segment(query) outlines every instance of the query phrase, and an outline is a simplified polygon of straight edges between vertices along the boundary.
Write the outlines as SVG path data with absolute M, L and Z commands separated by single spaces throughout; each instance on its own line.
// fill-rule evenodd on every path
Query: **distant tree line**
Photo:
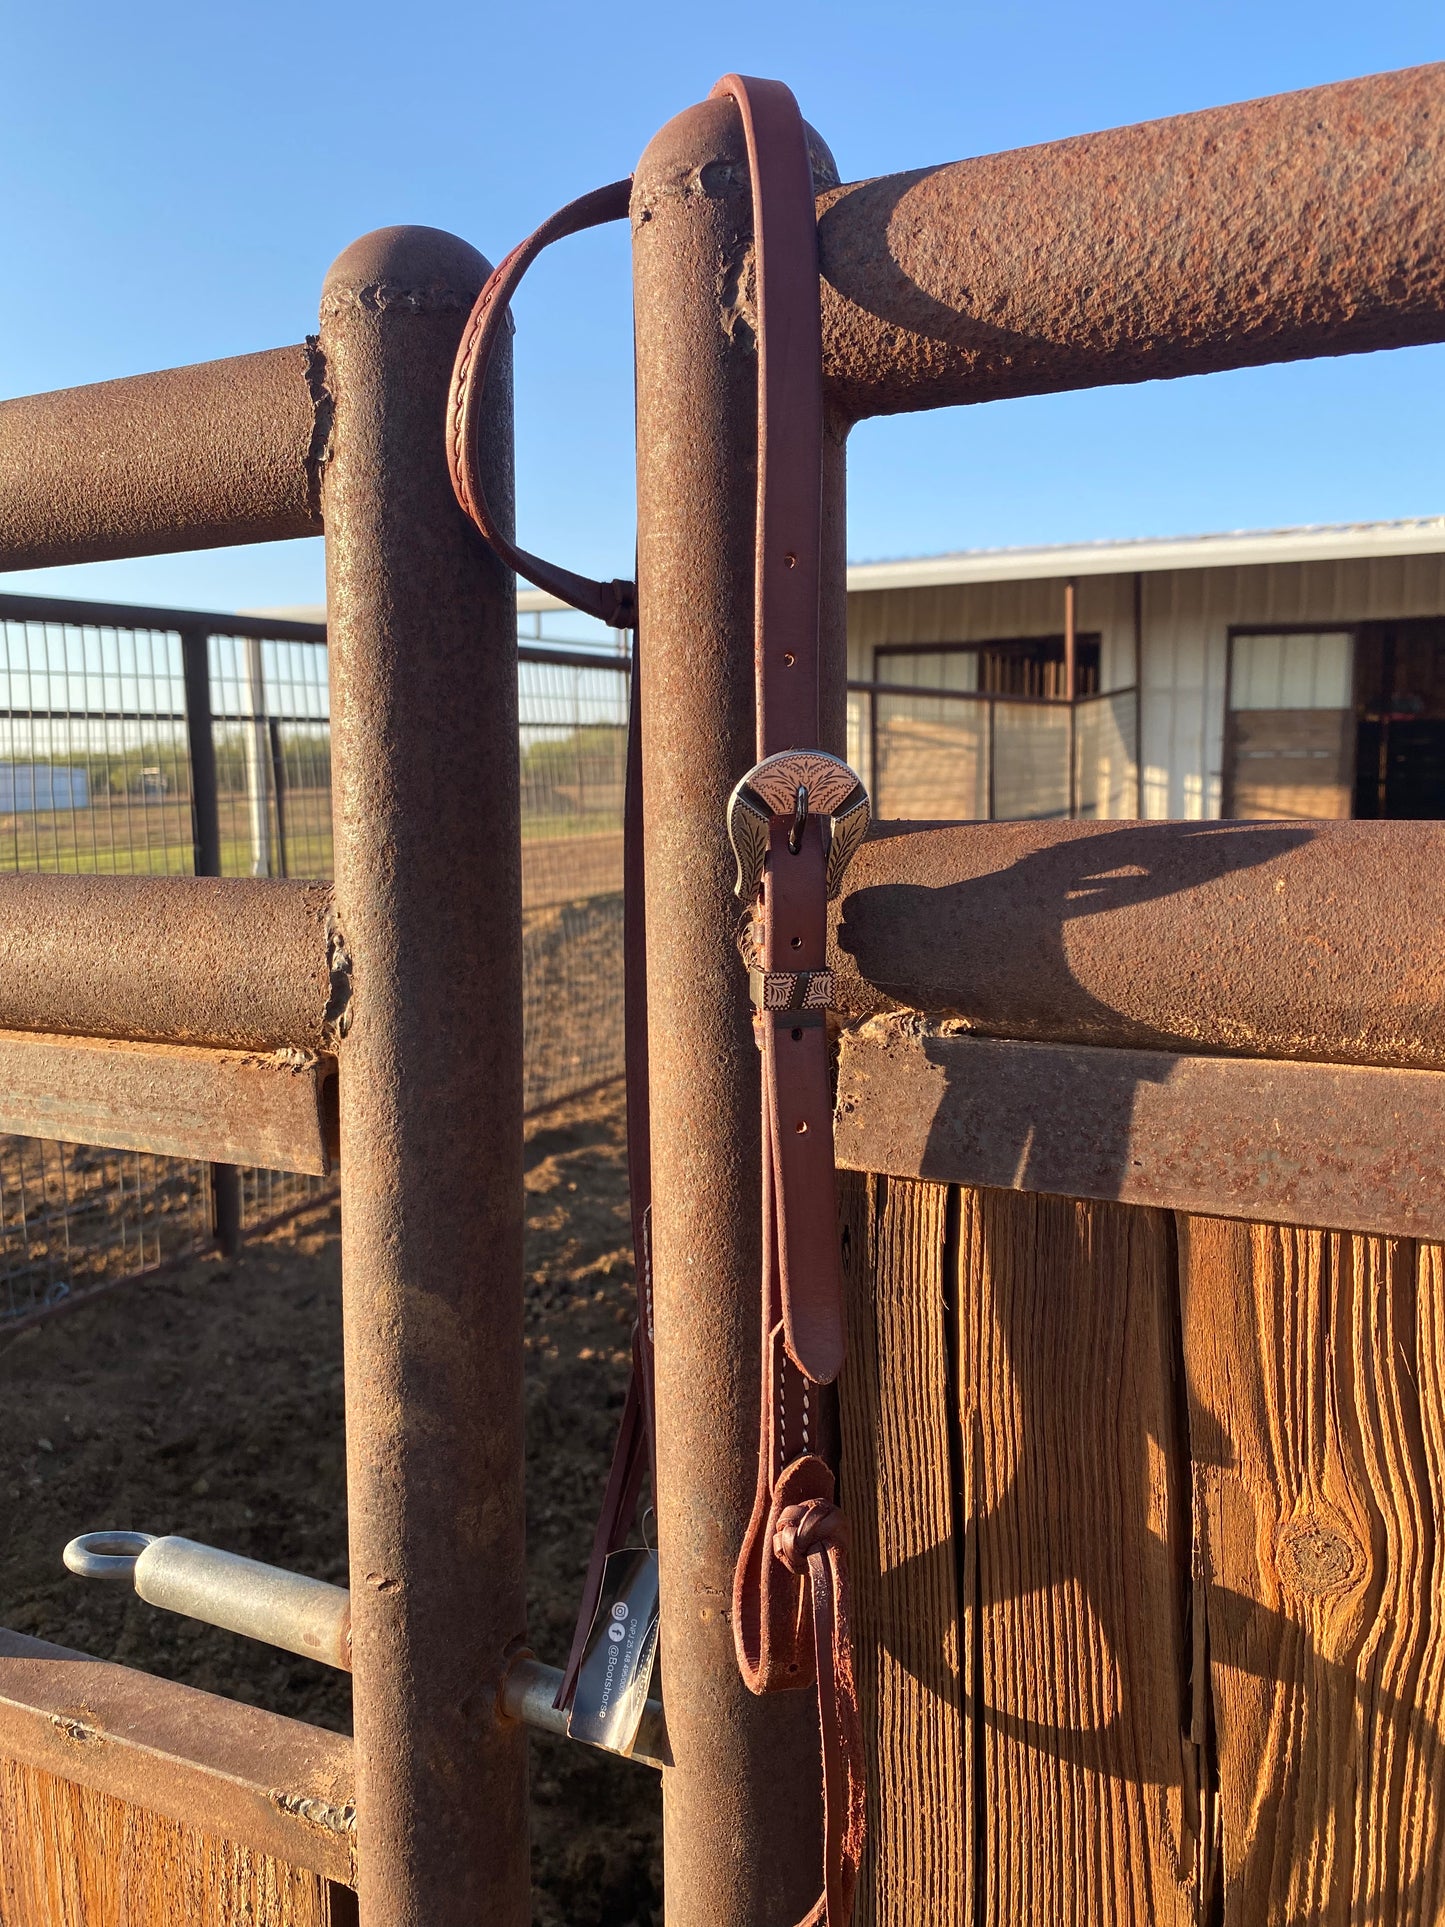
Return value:
M 65 767 L 85 770 L 91 799 L 133 797 L 190 799 L 190 762 L 183 737 L 168 734 L 115 750 L 15 754 L 1 759 L 17 765 Z M 329 788 L 331 774 L 328 725 L 287 723 L 279 725 L 283 777 L 288 789 Z M 250 725 L 228 724 L 214 727 L 213 736 L 218 791 L 246 793 Z
M 524 750 L 520 764 L 525 808 L 551 815 L 582 815 L 603 811 L 620 811 L 626 769 L 627 731 L 624 724 L 584 724 L 561 734 L 535 741 Z

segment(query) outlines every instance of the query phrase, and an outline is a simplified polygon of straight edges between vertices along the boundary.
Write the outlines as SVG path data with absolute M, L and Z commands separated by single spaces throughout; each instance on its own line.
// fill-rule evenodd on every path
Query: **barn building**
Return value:
M 1445 516 L 1428 519 L 1073 546 L 981 551 L 849 567 L 850 758 L 869 781 L 881 818 L 1445 817 Z

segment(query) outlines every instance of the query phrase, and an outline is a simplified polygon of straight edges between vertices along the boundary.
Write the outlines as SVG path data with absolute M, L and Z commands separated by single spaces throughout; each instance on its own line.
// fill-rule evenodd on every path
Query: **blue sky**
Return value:
M 412 220 L 457 230 L 494 258 L 558 203 L 629 170 L 653 131 L 730 68 L 785 77 L 833 148 L 847 180 L 1445 57 L 1445 9 L 1438 0 L 1252 0 L 1252 4 L 1063 4 L 794 6 L 783 0 L 731 0 L 729 7 L 410 4 L 208 5 L 1 0 L 0 222 L 11 297 L 0 308 L 0 393 L 20 394 L 277 345 L 312 330 L 324 269 L 350 238 L 375 226 Z M 1445 347 L 935 413 L 866 424 L 853 436 L 849 552 L 858 559 L 973 547 L 1445 512 Z M 519 500 L 523 541 L 597 575 L 627 572 L 632 550 L 630 313 L 625 235 L 619 229 L 572 241 L 538 266 L 518 302 Z M 308 542 L 0 577 L 7 586 L 227 608 L 320 600 L 320 543 Z

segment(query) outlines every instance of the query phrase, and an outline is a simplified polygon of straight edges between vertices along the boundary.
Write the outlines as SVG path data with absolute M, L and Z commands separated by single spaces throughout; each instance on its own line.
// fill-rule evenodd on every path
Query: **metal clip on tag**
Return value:
M 633 1753 L 645 1708 L 657 1648 L 659 1593 L 657 1553 L 646 1548 L 627 1548 L 608 1555 L 597 1611 L 579 1670 L 567 1725 L 569 1736 L 627 1757 Z

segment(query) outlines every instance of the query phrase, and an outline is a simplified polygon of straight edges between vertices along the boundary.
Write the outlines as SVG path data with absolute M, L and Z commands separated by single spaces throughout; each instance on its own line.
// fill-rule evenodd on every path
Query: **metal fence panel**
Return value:
M 188 746 L 182 635 L 203 636 L 208 667 L 220 874 L 326 878 L 331 873 L 330 710 L 325 642 L 305 624 L 277 623 L 297 634 L 272 636 L 234 618 L 179 615 L 174 629 L 93 605 L 35 607 L 35 598 L 0 598 L 0 869 L 191 874 L 197 863 L 196 797 Z M 625 655 L 544 647 L 523 645 L 520 684 L 524 905 L 526 1104 L 534 1111 L 620 1074 L 622 1067 L 622 820 L 629 682 Z M 145 1272 L 206 1246 L 213 1221 L 211 1174 L 205 1163 L 21 1138 L 0 1138 L 0 1326 L 53 1309 L 72 1297 Z M 239 1179 L 243 1229 L 330 1196 L 325 1180 L 247 1169 Z
M 623 1067 L 622 944 L 622 837 L 629 684 L 625 659 L 598 655 L 596 663 L 568 662 L 540 649 L 522 654 L 520 677 L 523 866 L 525 1103 L 530 1111 L 621 1074 Z

